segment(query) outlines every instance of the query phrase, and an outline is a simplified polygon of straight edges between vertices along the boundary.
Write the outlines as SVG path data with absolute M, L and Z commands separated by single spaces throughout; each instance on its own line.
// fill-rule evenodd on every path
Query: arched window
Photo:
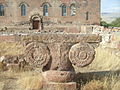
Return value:
M 4 6 L 2 5 L 0 5 L 0 16 L 4 16 Z
M 89 20 L 89 12 L 86 12 L 86 20 Z
M 67 16 L 67 9 L 66 5 L 62 5 L 62 16 Z
M 75 16 L 76 12 L 76 8 L 75 4 L 71 4 L 70 8 L 71 12 L 71 16 Z
M 21 6 L 21 16 L 26 16 L 26 6 L 27 5 L 23 4 Z
M 46 4 L 44 5 L 43 6 L 43 16 L 48 16 L 48 5 Z

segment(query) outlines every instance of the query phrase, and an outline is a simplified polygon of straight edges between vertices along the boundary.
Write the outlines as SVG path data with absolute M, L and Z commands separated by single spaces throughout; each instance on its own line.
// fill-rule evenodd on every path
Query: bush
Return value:
M 106 27 L 112 26 L 111 25 L 104 21 L 102 21 L 101 20 L 100 25 Z
M 111 22 L 110 24 L 104 21 L 101 21 L 100 24 L 101 26 L 108 27 L 120 27 L 120 18 L 117 18 L 117 19 Z
M 112 22 L 111 21 L 111 26 L 116 27 L 120 27 L 120 18 L 117 18 L 117 19 Z

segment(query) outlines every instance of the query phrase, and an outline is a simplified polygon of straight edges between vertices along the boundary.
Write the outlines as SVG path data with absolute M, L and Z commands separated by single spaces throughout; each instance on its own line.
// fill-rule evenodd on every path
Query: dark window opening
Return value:
M 26 6 L 27 5 L 23 4 L 21 6 L 21 16 L 26 16 Z
M 33 24 L 32 22 L 33 26 L 33 29 L 39 29 L 39 20 L 33 20 Z
M 4 6 L 2 5 L 0 5 L 0 16 L 4 16 Z
M 48 16 L 48 5 L 44 5 L 43 8 L 43 16 Z
M 62 16 L 67 16 L 67 9 L 66 5 L 63 5 L 62 8 Z
M 89 12 L 86 12 L 86 20 L 89 20 Z

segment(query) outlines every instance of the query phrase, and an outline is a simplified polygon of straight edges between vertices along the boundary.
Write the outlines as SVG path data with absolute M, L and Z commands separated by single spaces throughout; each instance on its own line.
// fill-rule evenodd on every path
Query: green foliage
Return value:
M 108 22 L 102 21 L 100 23 L 101 26 L 108 27 L 111 25 L 107 23 Z
M 118 18 L 112 22 L 111 25 L 111 26 L 116 27 L 120 27 L 120 18 Z
M 117 18 L 117 19 L 111 22 L 110 24 L 104 21 L 101 21 L 100 25 L 106 27 L 120 27 L 120 18 Z

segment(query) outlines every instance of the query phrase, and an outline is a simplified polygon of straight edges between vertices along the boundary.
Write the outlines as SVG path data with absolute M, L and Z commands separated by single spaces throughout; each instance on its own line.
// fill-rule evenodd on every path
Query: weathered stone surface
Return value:
M 45 84 L 43 84 L 43 90 L 77 90 L 77 86 L 75 82 L 63 83 L 57 83 L 49 82 Z
M 71 34 L 73 33 L 69 34 L 65 33 L 66 34 L 54 33 L 40 33 L 42 34 L 38 34 L 28 35 L 16 36 L 16 40 L 20 41 L 33 42 L 33 41 L 47 43 L 62 43 L 62 42 L 66 43 L 64 42 L 69 43 L 67 42 L 74 43 L 84 42 L 91 43 L 99 43 L 101 40 L 101 36 L 93 34 Z
M 5 57 L 3 56 L 0 57 L 0 62 L 2 63 L 4 61 Z
M 2 56 L 0 59 L 2 60 L 0 62 L 4 65 L 7 70 L 13 70 L 17 71 L 23 69 L 27 64 L 27 63 L 24 58 L 24 55 L 5 55 L 7 56 Z
M 45 81 L 50 82 L 60 82 L 58 83 L 63 82 L 65 82 L 63 83 L 68 82 L 72 82 L 74 80 L 75 72 L 67 71 L 60 71 L 54 70 L 51 70 L 47 71 L 42 73 L 42 74 L 45 80 Z
M 72 63 L 73 64 L 79 67 L 83 67 L 89 65 L 93 60 L 95 56 L 95 51 L 93 47 L 87 43 L 79 43 L 74 45 L 73 45 L 70 50 L 69 55 L 70 60 Z
M 3 60 L 2 59 L 3 63 L 10 64 L 17 64 L 21 62 L 22 61 L 24 61 L 24 56 L 22 55 L 6 55 L 1 57 Z
M 49 63 L 51 65 L 46 66 L 48 67 L 48 70 L 52 70 L 65 71 L 74 71 L 74 69 L 71 62 L 70 63 L 69 56 L 69 50 L 72 45 L 71 43 L 50 43 L 52 44 L 47 44 L 50 50 L 50 52 L 52 59 L 51 64 Z
M 20 36 L 22 41 L 33 42 L 33 43 L 28 44 L 26 50 L 26 61 L 30 63 L 30 65 L 34 66 L 35 67 L 43 67 L 43 71 L 51 70 L 64 71 L 74 71 L 72 64 L 76 64 L 79 67 L 83 67 L 91 63 L 94 58 L 95 52 L 93 47 L 88 44 L 89 43 L 99 43 L 101 41 L 101 37 L 99 35 L 95 35 L 87 34 L 88 35 L 82 34 L 59 34 L 47 33 L 43 33 L 45 34 L 40 34 L 24 36 Z M 81 45 L 73 45 L 77 43 L 78 43 Z M 74 53 L 78 53 L 75 55 L 74 57 Z M 79 42 L 83 42 L 81 44 Z M 80 48 L 79 49 L 79 50 L 76 49 Z M 70 54 L 69 52 L 70 50 Z
M 29 44 L 26 46 L 25 54 L 26 52 L 25 59 L 31 66 L 36 67 L 43 67 L 44 66 L 49 62 L 50 58 L 50 53 L 48 48 L 45 44 L 41 43 L 34 42 Z

